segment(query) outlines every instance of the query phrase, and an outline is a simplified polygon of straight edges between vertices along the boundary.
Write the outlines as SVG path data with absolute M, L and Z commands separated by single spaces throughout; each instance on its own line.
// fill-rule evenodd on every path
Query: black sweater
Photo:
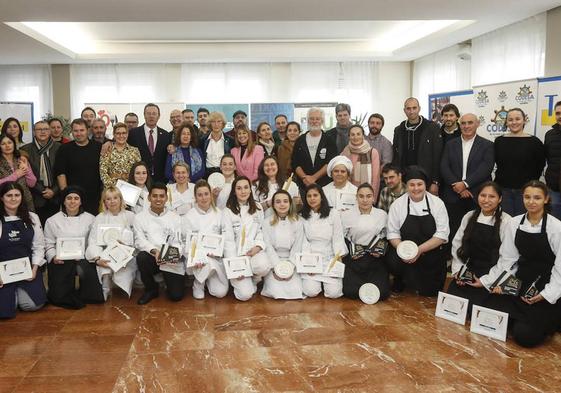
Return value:
M 503 187 L 515 189 L 521 189 L 524 184 L 531 180 L 539 180 L 545 164 L 545 151 L 543 143 L 536 136 L 524 137 L 517 137 L 499 136 L 495 141 L 494 145 L 495 149 L 495 160 L 497 168 L 496 172 L 495 181 Z

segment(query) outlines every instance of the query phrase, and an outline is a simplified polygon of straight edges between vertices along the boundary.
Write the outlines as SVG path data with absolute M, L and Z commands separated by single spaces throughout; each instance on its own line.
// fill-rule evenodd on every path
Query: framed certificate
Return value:
M 351 208 L 355 206 L 356 204 L 356 194 L 351 192 L 338 191 L 336 194 L 336 209 L 339 210 L 346 210 Z
M 222 235 L 212 234 L 206 234 L 198 233 L 197 243 L 198 247 L 207 252 L 205 254 L 211 254 L 215 256 L 222 256 L 224 247 L 224 239 Z
M 473 304 L 470 331 L 479 334 L 502 341 L 506 341 L 509 314 L 503 312 L 475 305 Z
M 142 189 L 129 183 L 119 179 L 116 183 L 116 186 L 120 191 L 123 197 L 124 202 L 129 206 L 134 207 L 137 203 L 140 196 L 142 192 Z
M 0 262 L 0 279 L 3 284 L 7 284 L 24 280 L 31 279 L 32 277 L 32 271 L 31 262 L 28 257 L 27 257 Z
M 84 259 L 85 237 L 61 237 L 57 238 L 56 247 L 56 258 L 62 260 L 67 260 Z
M 117 242 L 114 242 L 106 248 L 100 257 L 101 259 L 109 261 L 109 267 L 115 272 L 116 272 L 126 266 L 127 263 L 133 258 L 134 248 L 121 244 Z
M 296 270 L 299 273 L 307 273 L 322 274 L 324 270 L 323 268 L 322 259 L 323 258 L 321 254 L 313 253 L 298 253 L 295 258 Z
M 121 240 L 121 233 L 123 229 L 122 226 L 114 224 L 103 224 L 98 226 L 97 233 L 97 238 L 96 242 L 98 246 L 105 246 L 110 244 L 117 240 Z
M 193 234 L 188 244 L 187 253 L 187 259 L 186 268 L 194 267 L 198 263 L 207 264 L 208 262 L 206 255 L 207 254 L 204 249 L 200 247 L 199 238 L 199 234 Z
M 344 276 L 345 268 L 345 264 L 339 261 L 335 261 L 335 263 L 331 264 L 331 263 L 328 265 L 323 273 L 323 275 L 330 277 L 337 278 L 343 278 Z
M 253 275 L 249 257 L 244 256 L 242 257 L 228 258 L 224 258 L 223 260 L 226 273 L 228 279 L 235 279 L 241 277 L 252 277 Z
M 465 325 L 466 318 L 469 304 L 469 300 L 467 299 L 442 292 L 439 292 L 435 313 L 435 317 L 439 317 L 461 325 Z

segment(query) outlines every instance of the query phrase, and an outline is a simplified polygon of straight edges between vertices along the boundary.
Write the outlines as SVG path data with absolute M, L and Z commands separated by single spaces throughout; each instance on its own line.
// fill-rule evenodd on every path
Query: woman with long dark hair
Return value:
M 510 223 L 511 217 L 501 209 L 502 189 L 495 183 L 490 181 L 482 184 L 477 197 L 477 208 L 464 216 L 452 243 L 452 274 L 454 279 L 448 287 L 448 293 L 465 298 L 470 299 L 470 309 L 473 304 L 481 305 L 483 300 L 488 296 L 488 291 L 481 287 L 475 287 L 466 274 L 471 274 L 478 278 L 488 274 L 490 269 L 496 264 L 499 256 L 499 249 L 505 237 L 506 231 Z
M 30 190 L 36 185 L 37 179 L 26 156 L 22 155 L 17 147 L 16 139 L 6 133 L 0 136 L 0 184 L 7 182 L 16 182 L 21 186 L 24 193 L 23 197 L 27 207 L 30 211 L 34 211 L 33 197 Z
M 142 189 L 141 193 L 136 205 L 131 210 L 135 213 L 149 209 L 150 203 L 148 199 L 149 191 L 151 187 L 152 183 L 150 172 L 146 163 L 142 161 L 139 161 L 133 164 L 129 173 L 128 182 Z
M 18 119 L 12 117 L 8 117 L 3 123 L 2 127 L 0 131 L 0 135 L 8 135 L 12 137 L 16 142 L 17 147 L 23 145 L 23 129 Z
M 273 214 L 272 207 L 272 196 L 277 190 L 282 189 L 286 185 L 288 192 L 295 203 L 300 204 L 301 201 L 298 188 L 292 179 L 286 182 L 287 179 L 283 178 L 280 173 L 277 158 L 270 156 L 264 159 L 259 166 L 258 171 L 258 179 L 254 187 L 254 196 L 256 201 L 261 204 L 261 206 L 264 211 L 265 217 L 269 217 Z
M 520 345 L 526 347 L 533 347 L 540 344 L 557 329 L 561 320 L 561 260 L 561 221 L 546 212 L 549 201 L 548 187 L 540 181 L 531 181 L 522 187 L 523 201 L 526 213 L 512 218 L 499 252 L 498 262 L 488 273 L 477 280 L 475 286 L 484 286 L 494 294 L 486 298 L 482 306 L 509 313 L 509 324 L 515 341 Z M 521 286 L 519 295 L 503 294 L 501 284 L 511 276 L 520 281 Z
M 0 280 L 0 318 L 15 318 L 17 308 L 26 311 L 36 311 L 46 303 L 46 294 L 43 282 L 43 276 L 40 267 L 45 264 L 44 251 L 44 239 L 39 217 L 28 210 L 23 199 L 24 194 L 21 185 L 13 182 L 7 182 L 0 186 L 0 262 L 8 261 L 21 258 L 29 258 L 32 268 L 32 275 L 31 279 L 4 284 Z

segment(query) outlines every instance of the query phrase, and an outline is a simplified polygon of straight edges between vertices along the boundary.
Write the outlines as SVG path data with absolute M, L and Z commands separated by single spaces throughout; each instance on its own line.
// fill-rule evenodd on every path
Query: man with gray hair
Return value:
M 106 142 L 110 141 L 110 139 L 106 138 L 106 125 L 104 120 L 100 118 L 95 118 L 91 123 L 91 139 L 103 144 Z
M 352 124 L 350 116 L 351 116 L 351 108 L 349 104 L 344 103 L 340 103 L 336 105 L 335 111 L 337 123 L 335 127 L 327 131 L 327 135 L 336 143 L 337 150 L 337 154 L 340 154 L 343 149 L 348 145 L 349 141 L 349 130 Z
M 294 146 L 292 156 L 292 166 L 296 175 L 296 181 L 302 194 L 306 186 L 315 183 L 322 187 L 330 181 L 327 175 L 327 165 L 331 159 L 337 155 L 337 147 L 335 141 L 324 133 L 322 129 L 325 119 L 325 114 L 321 108 L 313 107 L 308 110 L 307 117 L 308 131 L 297 139 Z

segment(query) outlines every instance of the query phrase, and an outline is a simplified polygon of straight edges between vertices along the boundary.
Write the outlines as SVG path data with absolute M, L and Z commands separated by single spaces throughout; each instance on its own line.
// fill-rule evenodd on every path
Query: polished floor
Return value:
M 258 297 L 246 303 L 237 302 L 234 298 L 194 300 L 190 297 L 174 305 L 162 297 L 142 307 L 116 293 L 106 304 L 89 306 L 79 312 L 50 307 L 35 313 L 19 313 L 15 320 L 0 322 L 0 392 L 101 392 L 386 392 L 446 392 L 453 391 L 482 392 L 561 391 L 561 333 L 554 336 L 542 347 L 532 350 L 523 349 L 510 341 L 503 343 L 470 333 L 468 328 L 434 317 L 435 300 L 406 295 L 395 296 L 385 302 L 371 306 L 345 299 L 331 300 L 320 298 L 297 301 L 277 301 Z

